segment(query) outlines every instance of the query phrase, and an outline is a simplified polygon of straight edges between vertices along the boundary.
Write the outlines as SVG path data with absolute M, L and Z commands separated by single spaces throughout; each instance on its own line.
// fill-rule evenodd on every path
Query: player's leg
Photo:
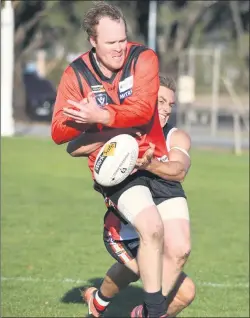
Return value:
M 137 252 L 139 243 L 138 239 L 127 240 L 123 241 L 117 241 L 111 240 L 109 236 L 104 235 L 104 240 L 105 246 L 110 255 L 118 262 L 111 266 L 106 275 L 99 289 L 91 288 L 88 289 L 84 299 L 89 303 L 90 311 L 94 317 L 99 317 L 101 313 L 103 313 L 112 300 L 115 295 L 119 293 L 122 289 L 126 288 L 130 283 L 138 280 L 138 266 L 136 260 Z M 171 302 L 167 312 L 169 317 L 174 317 L 193 301 L 195 294 L 195 286 L 191 279 L 182 272 L 179 278 L 178 278 L 175 286 L 171 293 Z
M 117 262 L 109 269 L 104 279 L 100 288 L 101 293 L 111 301 L 113 297 L 132 282 L 137 281 L 139 278 L 138 266 L 136 260 L 139 242 L 139 239 L 127 240 L 118 242 L 109 240 L 106 236 L 105 246 L 110 255 L 119 262 Z M 193 300 L 195 296 L 195 286 L 192 280 L 183 272 L 182 272 L 178 278 L 170 296 L 170 304 L 167 313 L 168 317 L 174 317 L 190 304 Z
M 150 190 L 145 186 L 138 185 L 130 188 L 123 192 L 119 198 L 117 206 L 120 213 L 124 217 L 136 228 L 140 238 L 140 245 L 138 251 L 137 259 L 140 275 L 145 293 L 144 296 L 144 312 L 151 317 L 159 317 L 164 314 L 165 309 L 164 304 L 164 298 L 161 292 L 162 267 L 163 237 L 164 236 L 163 225 L 160 215 L 153 201 Z
M 189 213 L 186 199 L 181 197 L 167 200 L 158 205 L 158 209 L 162 217 L 163 222 L 164 226 L 164 248 L 163 265 L 162 288 L 162 292 L 164 296 L 169 295 L 182 271 L 183 267 L 186 262 L 191 250 L 190 231 Z M 171 301 L 168 296 L 167 301 L 167 307 Z
M 83 297 L 86 303 L 88 303 L 89 311 L 94 317 L 99 317 L 106 309 L 111 302 L 114 296 L 120 291 L 125 288 L 132 282 L 139 280 L 138 273 L 138 268 L 137 263 L 135 259 L 139 243 L 138 239 L 129 240 L 125 241 L 118 241 L 112 240 L 104 235 L 104 243 L 106 248 L 109 253 L 118 263 L 113 264 L 106 274 L 99 289 L 92 287 L 89 288 L 84 292 Z
M 107 307 L 112 300 L 114 296 L 118 294 L 121 290 L 125 288 L 131 283 L 137 281 L 139 277 L 129 269 L 128 270 L 127 266 L 136 270 L 138 269 L 135 259 L 127 263 L 126 266 L 118 262 L 113 265 L 108 271 L 99 289 L 101 293 L 108 301 L 105 305 Z M 192 280 L 186 274 L 182 272 L 175 285 L 171 293 L 171 297 L 170 304 L 167 311 L 167 317 L 174 317 L 178 314 L 184 309 L 191 304 L 195 297 L 195 286 Z
M 115 295 L 119 293 L 123 289 L 127 287 L 131 283 L 137 281 L 139 277 L 133 272 L 129 268 L 122 264 L 117 262 L 118 263 L 113 264 L 107 272 L 101 285 L 98 289 L 94 287 L 90 287 L 84 291 L 83 296 L 84 301 L 88 304 L 89 312 L 94 317 L 100 317 L 106 310 L 112 301 Z M 135 264 L 137 262 L 134 260 Z
M 108 297 L 112 298 L 115 295 L 122 289 L 128 286 L 132 282 L 136 282 L 139 278 L 139 272 L 137 263 L 136 259 L 139 243 L 139 239 L 137 238 L 129 240 L 120 240 L 120 241 L 109 239 L 112 237 L 107 235 L 107 230 L 104 229 L 104 243 L 106 248 L 108 252 L 117 262 L 109 269 L 101 286 L 100 291 Z
M 137 264 L 135 260 L 131 260 L 126 266 L 118 262 L 112 265 L 106 274 L 101 286 L 100 287 L 100 292 L 107 297 L 111 299 L 122 290 L 127 287 L 130 283 L 135 282 L 139 279 L 139 276 L 129 269 L 130 265 L 133 268 L 137 267 Z
M 167 311 L 167 317 L 174 317 L 178 314 L 184 309 L 191 304 L 195 297 L 195 286 L 191 278 L 189 278 L 186 274 L 182 272 L 177 281 L 171 293 L 171 299 L 173 299 L 170 303 L 170 304 Z

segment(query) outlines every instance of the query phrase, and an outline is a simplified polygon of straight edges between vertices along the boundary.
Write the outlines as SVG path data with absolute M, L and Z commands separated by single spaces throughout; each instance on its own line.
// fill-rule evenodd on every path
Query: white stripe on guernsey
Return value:
M 185 149 L 175 146 L 173 147 L 169 150 L 176 149 L 182 152 L 189 157 L 190 157 L 188 153 Z
M 118 256 L 123 259 L 124 263 L 126 263 L 130 261 L 130 260 L 126 254 L 126 252 L 125 252 L 120 255 Z
M 116 243 L 112 243 L 112 245 L 115 249 L 115 253 L 116 252 L 118 257 L 120 258 L 126 263 L 130 261 L 131 260 L 127 257 L 126 252 L 123 248 L 120 247 L 122 246 L 118 246 L 120 245 Z M 120 253 L 120 255 L 117 254 Z
M 69 278 L 57 279 L 36 278 L 34 277 L 1 277 L 1 281 L 13 281 L 36 283 L 43 283 L 41 282 L 48 283 L 57 283 L 61 284 L 61 283 L 82 284 L 88 284 L 89 282 L 88 280 L 74 279 Z M 202 286 L 214 288 L 226 288 L 224 289 L 233 288 L 245 288 L 249 289 L 249 283 L 240 283 L 242 282 L 236 283 L 226 283 L 202 282 L 198 281 L 194 283 L 198 286 Z M 136 283 L 137 285 L 141 285 L 140 281 L 139 283 Z
M 170 149 L 170 138 L 173 132 L 177 130 L 177 129 L 178 128 L 174 127 L 171 129 L 170 130 L 167 135 L 166 140 L 166 144 L 167 150 L 169 153 Z

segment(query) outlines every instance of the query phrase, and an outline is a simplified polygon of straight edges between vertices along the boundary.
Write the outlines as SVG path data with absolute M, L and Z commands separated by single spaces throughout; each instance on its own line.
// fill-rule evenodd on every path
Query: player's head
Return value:
M 83 27 L 87 34 L 88 34 L 88 38 L 92 46 L 95 48 L 97 57 L 104 66 L 111 71 L 115 71 L 121 68 L 124 62 L 126 53 L 127 39 L 127 28 L 125 19 L 122 13 L 119 8 L 104 1 L 96 1 L 93 6 L 85 15 L 83 22 Z
M 175 102 L 175 98 L 176 86 L 175 82 L 172 77 L 160 75 L 160 87 L 158 93 L 158 108 L 159 116 L 161 127 L 165 126 L 168 120 Z

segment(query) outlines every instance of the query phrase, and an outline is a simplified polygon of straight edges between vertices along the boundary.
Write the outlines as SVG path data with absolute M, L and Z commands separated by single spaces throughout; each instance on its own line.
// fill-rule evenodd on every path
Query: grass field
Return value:
M 92 183 L 85 159 L 73 159 L 64 152 L 64 146 L 57 147 L 49 139 L 9 138 L 2 140 L 1 252 L 2 317 L 85 317 L 88 308 L 81 302 L 79 289 L 88 284 L 98 284 L 113 261 L 104 248 L 102 241 L 102 217 L 105 210 L 101 197 L 92 190 Z M 197 284 L 197 298 L 190 307 L 179 316 L 184 317 L 249 317 L 249 179 L 248 155 L 237 157 L 231 154 L 220 152 L 215 153 L 195 150 L 192 154 L 193 164 L 185 184 L 189 202 L 192 224 L 192 238 L 193 248 L 186 270 Z M 141 302 L 142 293 L 140 284 L 134 284 L 116 298 L 110 308 L 108 317 L 128 317 L 132 306 Z

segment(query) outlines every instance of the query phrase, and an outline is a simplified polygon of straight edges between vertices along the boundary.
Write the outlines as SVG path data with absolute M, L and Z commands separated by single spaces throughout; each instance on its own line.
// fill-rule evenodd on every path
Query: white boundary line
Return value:
M 86 280 L 76 279 L 67 278 L 61 279 L 47 279 L 43 278 L 25 277 L 1 277 L 1 281 L 17 281 L 26 282 L 37 283 L 41 282 L 48 283 L 66 283 L 83 284 L 87 284 L 90 282 Z M 199 281 L 195 284 L 198 286 L 203 286 L 215 288 L 226 288 L 224 289 L 231 288 L 248 288 L 249 290 L 249 283 L 234 283 L 236 284 L 228 283 L 223 283 L 203 282 L 199 282 Z

